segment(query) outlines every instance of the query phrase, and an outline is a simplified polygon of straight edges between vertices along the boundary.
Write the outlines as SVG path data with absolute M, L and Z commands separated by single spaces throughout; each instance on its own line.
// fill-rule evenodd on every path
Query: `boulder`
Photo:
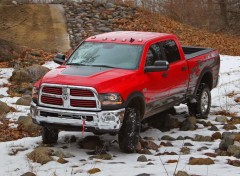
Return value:
M 216 132 L 212 134 L 212 137 L 215 141 L 217 139 L 221 139 L 222 137 L 221 133 L 220 132 Z
M 58 163 L 65 164 L 69 162 L 70 161 L 65 160 L 64 158 L 60 157 L 57 161 Z
M 3 118 L 3 114 L 4 115 L 9 112 L 10 112 L 11 108 L 4 102 L 0 101 L 0 120 L 2 116 Z
M 45 67 L 40 65 L 34 64 L 34 65 L 24 68 L 23 68 L 19 70 L 15 70 L 12 75 L 10 79 L 10 81 L 18 83 L 27 82 L 35 82 L 44 76 L 50 69 L 49 69 Z
M 31 116 L 20 116 L 18 119 L 17 123 L 22 127 L 22 129 L 30 134 L 34 134 L 32 135 L 35 136 L 39 135 L 40 130 L 41 132 L 42 127 L 33 123 L 32 120 Z
M 237 158 L 240 158 L 240 147 L 235 145 L 230 145 L 227 150 L 228 154 L 229 154 Z
M 232 160 L 228 159 L 228 164 L 232 165 L 236 167 L 240 167 L 240 160 Z
M 187 172 L 183 171 L 178 171 L 176 175 L 177 176 L 190 176 Z
M 212 140 L 213 142 L 212 137 L 208 136 L 196 135 L 194 139 L 195 141 L 204 142 L 212 142 Z
M 165 140 L 172 141 L 176 140 L 176 139 L 168 135 L 163 135 L 165 136 L 162 136 L 161 140 Z
M 226 116 L 217 116 L 215 120 L 216 122 L 220 122 L 225 123 L 229 120 L 228 119 Z
M 29 95 L 24 95 L 24 96 L 18 99 L 16 103 L 17 105 L 30 106 L 32 99 L 33 98 Z
M 47 163 L 54 160 L 53 159 L 51 156 L 53 151 L 50 148 L 46 147 L 37 147 L 37 148 L 33 150 L 30 154 L 27 155 L 28 158 L 34 162 L 36 162 L 42 164 L 42 165 Z
M 210 127 L 209 130 L 212 131 L 219 131 L 219 129 L 214 125 Z
M 22 176 L 35 176 L 37 175 L 31 172 L 27 172 L 21 175 Z
M 234 144 L 235 137 L 235 133 L 224 132 L 222 135 L 222 139 L 223 138 L 219 145 L 219 149 L 227 151 L 225 150 L 227 150 L 229 146 Z
M 212 159 L 208 158 L 195 158 L 191 157 L 189 160 L 189 163 L 187 164 L 192 165 L 209 165 L 214 164 L 214 161 Z
M 88 169 L 88 173 L 91 174 L 89 175 L 94 174 L 102 171 L 98 168 L 93 168 L 89 170 Z
M 231 124 L 225 124 L 223 127 L 223 129 L 228 130 L 234 130 L 238 128 L 235 126 L 236 125 Z
M 182 131 L 195 130 L 196 128 L 196 124 L 197 120 L 196 117 L 192 116 L 188 117 L 187 118 L 187 119 L 183 121 L 180 127 L 180 131 Z
M 102 148 L 103 146 L 103 140 L 102 142 L 98 136 L 88 136 L 86 137 L 81 141 L 79 143 L 80 148 L 94 150 L 98 148 Z
M 148 161 L 145 155 L 142 155 L 138 157 L 137 160 L 139 162 L 147 162 Z

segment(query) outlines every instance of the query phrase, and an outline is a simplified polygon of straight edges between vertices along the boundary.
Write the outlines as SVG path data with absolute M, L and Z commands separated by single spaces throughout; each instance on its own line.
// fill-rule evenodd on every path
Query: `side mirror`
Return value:
M 58 53 L 55 57 L 54 60 L 54 62 L 61 65 L 62 64 L 65 62 L 65 55 L 63 54 Z
M 169 65 L 168 61 L 157 60 L 159 61 L 155 61 L 153 66 L 149 66 L 145 67 L 144 71 L 147 72 L 154 72 L 165 71 L 169 69 Z

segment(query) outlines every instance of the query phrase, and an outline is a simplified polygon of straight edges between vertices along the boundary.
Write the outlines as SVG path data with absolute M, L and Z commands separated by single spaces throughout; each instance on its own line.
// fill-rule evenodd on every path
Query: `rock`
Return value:
M 19 70 L 15 70 L 12 75 L 10 79 L 10 81 L 18 83 L 27 82 L 35 82 L 44 76 L 50 69 L 49 69 L 45 67 L 40 65 L 35 64 L 33 65 Z
M 4 102 L 0 101 L 0 120 L 2 116 L 3 118 L 3 114 L 4 115 L 9 112 L 10 112 L 11 108 Z
M 22 176 L 35 176 L 37 175 L 31 172 L 27 172 L 21 175 Z
M 184 140 L 186 139 L 182 136 L 178 136 L 176 140 Z
M 185 145 L 183 146 L 193 146 L 191 143 L 187 142 L 183 144 Z
M 90 159 L 96 158 L 95 159 L 107 160 L 111 160 L 112 159 L 112 155 L 107 153 L 103 154 L 102 154 L 91 156 Z
M 187 174 L 187 172 L 183 171 L 178 171 L 176 175 L 174 176 L 189 176 L 191 175 Z
M 229 120 L 228 119 L 226 116 L 217 116 L 215 120 L 215 121 L 225 123 Z
M 148 161 L 145 155 L 142 155 L 138 157 L 137 160 L 139 162 L 147 162 Z
M 158 150 L 159 146 L 160 145 L 158 145 L 152 141 L 147 141 L 147 149 L 156 150 Z
M 209 165 L 214 164 L 214 161 L 212 159 L 208 158 L 195 158 L 191 157 L 189 160 L 189 163 L 187 164 L 192 165 Z
M 65 160 L 64 158 L 60 157 L 57 161 L 58 163 L 65 164 L 69 162 L 70 161 Z
M 168 118 L 167 116 L 164 122 L 164 127 L 166 129 L 162 131 L 168 131 L 175 128 L 179 128 L 180 127 L 180 123 L 179 123 L 178 119 L 174 118 L 172 118 L 172 116 L 168 114 L 167 113 Z
M 88 136 L 84 138 L 82 142 L 81 140 L 79 143 L 80 148 L 94 150 L 98 148 L 102 148 L 103 146 L 103 140 L 102 142 L 98 136 Z
M 186 147 L 182 147 L 180 151 L 183 155 L 187 155 L 190 154 L 190 148 Z
M 218 149 L 214 152 L 216 152 L 217 156 L 228 156 L 228 155 L 227 151 L 222 150 Z
M 231 124 L 225 124 L 223 127 L 223 129 L 228 130 L 234 130 L 238 128 L 235 126 L 236 125 Z
M 222 136 L 223 138 L 219 145 L 219 149 L 227 151 L 225 150 L 227 150 L 229 146 L 234 144 L 235 135 L 230 133 L 230 134 L 223 133 Z
M 197 130 L 196 129 L 196 124 L 197 120 L 196 117 L 190 116 L 191 117 L 187 117 L 187 119 L 183 121 L 180 127 L 180 131 Z
M 207 150 L 209 148 L 205 146 L 202 147 L 200 147 L 197 151 Z
M 237 158 L 240 158 L 240 147 L 235 145 L 230 145 L 230 147 L 229 145 L 227 150 L 228 154 L 229 154 Z
M 135 176 L 151 176 L 151 174 L 143 173 L 139 174 Z
M 53 159 L 51 156 L 53 151 L 50 148 L 46 147 L 38 147 L 34 149 L 31 153 L 27 155 L 28 158 L 34 162 L 36 162 L 42 164 L 42 165 L 47 163 L 54 160 Z
M 210 126 L 212 127 L 208 129 L 211 131 L 219 131 L 219 129 L 214 125 L 212 126 Z
M 55 156 L 59 157 L 60 158 L 70 158 L 75 156 L 73 155 L 72 154 L 67 152 L 64 152 L 60 149 L 58 149 L 54 151 L 52 155 Z
M 17 105 L 30 106 L 32 99 L 33 98 L 29 95 L 24 95 L 24 96 L 18 99 L 16 103 Z
M 205 153 L 203 154 L 210 157 L 214 157 L 214 159 L 217 155 L 218 154 L 212 153 Z
M 94 174 L 102 171 L 98 168 L 93 168 L 89 170 L 88 171 L 89 174 Z
M 220 132 L 216 132 L 212 134 L 212 137 L 215 141 L 217 139 L 221 139 L 222 137 L 221 133 Z
M 209 136 L 196 135 L 194 139 L 195 141 L 204 142 L 212 142 L 213 141 L 211 137 Z
M 137 153 L 147 155 L 151 155 L 153 153 L 149 152 L 151 151 L 145 148 L 144 149 L 138 150 Z
M 172 141 L 176 140 L 176 139 L 168 135 L 163 135 L 165 136 L 162 136 L 161 140 L 165 140 Z
M 173 144 L 169 142 L 164 143 L 166 142 L 162 142 L 161 141 L 160 146 L 171 147 L 173 146 Z
M 33 136 L 37 136 L 39 135 L 41 130 L 42 130 L 42 127 L 33 123 L 32 120 L 31 116 L 20 116 L 18 119 L 17 123 L 23 128 L 23 130 L 27 132 Z
M 236 167 L 240 167 L 240 160 L 232 160 L 228 159 L 228 164 L 232 165 Z

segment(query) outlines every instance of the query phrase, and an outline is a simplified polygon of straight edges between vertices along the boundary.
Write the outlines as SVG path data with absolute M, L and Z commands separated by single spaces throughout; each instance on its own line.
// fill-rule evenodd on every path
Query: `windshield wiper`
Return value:
M 91 66 L 96 67 L 100 67 L 113 68 L 118 68 L 116 67 L 115 67 L 107 65 L 88 65 Z

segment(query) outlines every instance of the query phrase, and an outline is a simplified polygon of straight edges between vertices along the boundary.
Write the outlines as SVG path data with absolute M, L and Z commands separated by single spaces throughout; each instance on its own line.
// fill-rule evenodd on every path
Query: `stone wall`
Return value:
M 84 39 L 90 36 L 95 35 L 101 33 L 113 31 L 117 31 L 122 30 L 117 23 L 119 19 L 128 19 L 129 23 L 131 23 L 137 10 L 135 8 L 117 4 L 106 0 L 83 0 L 82 2 L 78 2 L 64 3 L 65 13 L 71 45 L 73 48 L 77 45 Z

